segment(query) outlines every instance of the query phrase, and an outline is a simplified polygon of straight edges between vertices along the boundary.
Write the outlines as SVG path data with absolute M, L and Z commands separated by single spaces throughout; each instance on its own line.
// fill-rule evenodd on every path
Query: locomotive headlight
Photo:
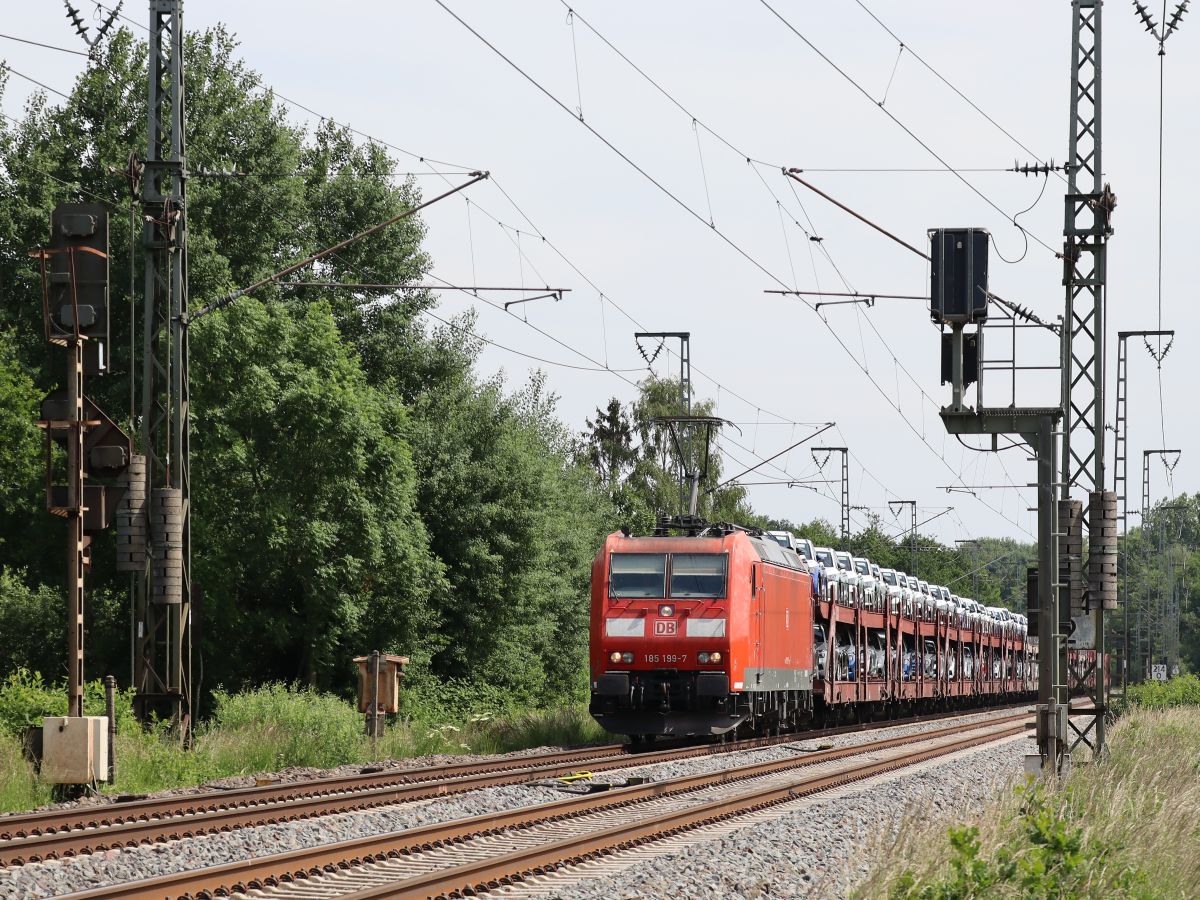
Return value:
M 713 663 L 719 663 L 722 658 L 722 654 L 718 651 L 714 651 L 709 654 L 709 660 Z
M 634 660 L 634 654 L 631 652 L 625 652 L 621 654 L 622 663 L 631 664 Z
M 668 617 L 674 615 L 675 610 L 672 604 L 663 604 L 659 606 L 659 615 L 663 617 Z
M 622 659 L 622 655 L 620 651 L 613 651 L 610 655 L 610 661 L 613 663 L 620 663 Z
M 697 659 L 700 664 L 708 664 L 710 660 L 710 654 L 702 651 L 697 654 Z

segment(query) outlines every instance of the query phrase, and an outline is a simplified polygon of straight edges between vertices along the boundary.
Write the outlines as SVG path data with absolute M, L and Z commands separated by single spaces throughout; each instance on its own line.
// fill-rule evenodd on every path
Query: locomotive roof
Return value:
M 794 551 L 783 547 L 773 541 L 764 540 L 754 537 L 749 537 L 750 543 L 757 551 L 762 561 L 800 571 L 807 571 L 808 567 L 802 558 Z

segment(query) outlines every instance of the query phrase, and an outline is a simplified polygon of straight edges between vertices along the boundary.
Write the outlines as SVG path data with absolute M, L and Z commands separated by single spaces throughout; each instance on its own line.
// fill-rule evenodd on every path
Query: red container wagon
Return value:
M 592 568 L 590 668 L 592 688 L 591 714 L 607 730 L 641 739 L 657 735 L 716 736 L 746 723 L 755 730 L 790 727 L 811 713 L 813 677 L 813 576 L 799 555 L 767 538 L 729 525 L 698 525 L 690 534 L 634 537 L 622 532 L 609 535 Z

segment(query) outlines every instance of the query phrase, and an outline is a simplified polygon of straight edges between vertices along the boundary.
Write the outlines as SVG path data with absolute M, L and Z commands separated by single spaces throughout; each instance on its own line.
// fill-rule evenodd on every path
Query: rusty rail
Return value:
M 569 798 L 522 808 L 429 825 L 385 835 L 378 835 L 121 884 L 69 895 L 72 900 L 98 900 L 102 898 L 148 900 L 166 897 L 213 897 L 279 884 L 493 834 L 606 809 L 616 808 L 725 783 L 731 783 L 921 741 L 935 740 L 968 731 L 993 730 L 987 734 L 963 739 L 936 751 L 920 751 L 897 760 L 869 764 L 834 775 L 812 776 L 783 789 L 782 800 L 797 797 L 982 743 L 1023 732 L 1028 712 L 987 721 L 953 725 L 917 736 L 905 735 L 848 747 L 653 783 L 618 788 L 602 793 Z M 709 809 L 697 822 L 734 814 L 733 810 L 716 813 Z M 422 896 L 437 895 L 442 889 L 410 887 Z M 531 867 L 522 864 L 505 875 L 517 875 Z M 393 896 L 399 886 L 393 883 L 381 896 Z M 456 879 L 465 873 L 455 869 L 442 871 Z M 584 852 L 572 852 L 563 858 L 582 858 Z M 755 799 L 757 806 L 780 800 Z M 469 879 L 446 890 L 456 890 L 474 879 Z M 633 838 L 620 837 L 613 846 Z M 587 851 L 590 855 L 599 852 L 599 847 Z
M 843 726 L 766 738 L 752 738 L 733 743 L 692 745 L 655 751 L 631 752 L 625 744 L 610 744 L 522 757 L 348 775 L 155 799 L 0 816 L 0 868 L 159 841 L 180 839 L 272 822 L 283 822 L 453 794 L 571 773 L 579 766 L 602 770 L 761 748 L 790 740 L 821 738 L 966 714 L 960 712 Z
M 770 787 L 641 820 L 625 823 L 597 833 L 576 836 L 539 846 L 341 895 L 343 900 L 372 900 L 379 897 L 412 900 L 437 896 L 472 896 L 568 865 L 572 865 L 688 830 L 773 806 L 1021 733 L 1024 727 L 1019 725 L 999 731 L 961 739 L 944 746 L 909 753 L 897 759 L 865 763 L 854 768 L 830 774 L 804 777 L 787 785 Z
M 0 868 L 175 839 L 189 838 L 233 829 L 298 820 L 444 796 L 572 773 L 581 764 L 596 771 L 767 747 L 777 743 L 859 732 L 917 721 L 930 721 L 961 713 L 853 725 L 721 744 L 705 744 L 633 753 L 620 744 L 485 761 L 360 774 L 123 803 L 0 817 Z

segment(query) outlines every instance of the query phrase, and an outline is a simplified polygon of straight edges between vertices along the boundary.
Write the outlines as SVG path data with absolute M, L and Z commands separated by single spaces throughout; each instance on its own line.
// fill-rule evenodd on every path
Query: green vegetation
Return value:
M 494 715 L 580 703 L 587 693 L 586 651 L 590 563 L 604 535 L 624 524 L 644 533 L 659 512 L 677 511 L 677 450 L 652 419 L 678 409 L 678 382 L 647 378 L 632 402 L 609 399 L 582 433 L 564 424 L 541 374 L 518 386 L 476 374 L 484 325 L 470 313 L 433 326 L 434 294 L 417 289 L 380 293 L 315 287 L 261 290 L 191 327 L 194 581 L 201 588 L 195 660 L 203 673 L 200 714 L 228 714 L 229 697 L 248 687 L 282 681 L 347 695 L 352 683 L 351 657 L 375 648 L 412 657 L 405 716 L 416 721 L 453 721 L 473 711 Z M 125 29 L 104 42 L 62 102 L 35 95 L 20 121 L 0 121 L 0 405 L 0 677 L 23 667 L 56 681 L 63 676 L 62 523 L 44 512 L 41 436 L 34 424 L 40 399 L 62 380 L 61 360 L 43 343 L 39 276 L 26 251 L 47 241 L 50 210 L 63 200 L 99 200 L 109 204 L 113 313 L 109 376 L 88 380 L 88 394 L 128 429 L 129 324 L 124 285 L 142 284 L 124 215 L 130 199 L 123 172 L 130 151 L 143 147 L 146 47 Z M 421 191 L 384 149 L 326 121 L 310 130 L 298 125 L 238 55 L 236 39 L 220 27 L 187 35 L 189 158 L 195 165 L 264 175 L 247 179 L 197 178 L 189 181 L 189 293 L 197 306 L 418 203 Z M 128 675 L 128 583 L 114 568 L 112 532 L 96 536 L 87 599 L 88 673 Z M 415 216 L 330 257 L 316 276 L 322 281 L 421 283 L 432 264 L 422 248 L 426 225 Z M 921 576 L 991 599 L 1018 596 L 1021 579 L 970 570 L 1001 554 L 982 546 L 967 554 L 922 538 Z M 793 528 L 823 542 L 833 539 L 827 522 L 774 523 L 755 513 L 714 456 L 701 495 L 701 514 L 716 520 Z M 906 553 L 877 521 L 852 543 L 879 562 L 909 568 Z M 714 403 L 697 396 L 694 411 L 711 414 Z M 1004 556 L 1019 570 L 1023 547 Z
M 1129 706 L 1153 709 L 1163 709 L 1181 706 L 1200 706 L 1200 677 L 1190 674 L 1185 674 L 1164 682 L 1150 681 L 1128 685 L 1124 702 Z
M 1028 782 L 969 820 L 946 831 L 944 823 L 929 822 L 924 812 L 905 822 L 899 839 L 885 856 L 888 862 L 873 873 L 857 893 L 863 897 L 889 896 L 898 900 L 956 900 L 960 898 L 1189 898 L 1200 881 L 1200 857 L 1195 853 L 1200 831 L 1195 814 L 1200 798 L 1200 710 L 1191 707 L 1162 710 L 1135 708 L 1115 724 L 1110 733 L 1110 757 L 1098 766 L 1079 759 L 1069 778 L 1059 786 Z
M 305 688 L 271 685 L 237 694 L 214 692 L 214 714 L 197 728 L 194 747 L 185 752 L 163 726 L 143 731 L 133 719 L 130 693 L 120 695 L 117 702 L 116 783 L 102 789 L 119 793 L 140 793 L 200 784 L 220 778 L 278 771 L 293 767 L 328 767 L 434 754 L 496 753 L 543 745 L 576 745 L 611 740 L 580 707 L 500 714 L 458 712 L 456 719 L 401 719 L 389 725 L 375 747 L 364 734 L 363 717 L 345 700 Z M 27 809 L 50 801 L 51 788 L 38 780 L 21 752 L 20 737 L 27 725 L 39 723 L 44 714 L 62 713 L 66 696 L 61 685 L 48 685 L 39 677 L 20 670 L 0 684 L 0 812 Z M 87 686 L 88 714 L 103 713 L 102 687 L 95 681 Z
M 24 760 L 20 742 L 14 737 L 8 734 L 0 733 L 0 812 L 6 812 L 31 809 L 49 802 L 51 798 L 50 787 L 41 783 L 36 777 L 31 766 Z

